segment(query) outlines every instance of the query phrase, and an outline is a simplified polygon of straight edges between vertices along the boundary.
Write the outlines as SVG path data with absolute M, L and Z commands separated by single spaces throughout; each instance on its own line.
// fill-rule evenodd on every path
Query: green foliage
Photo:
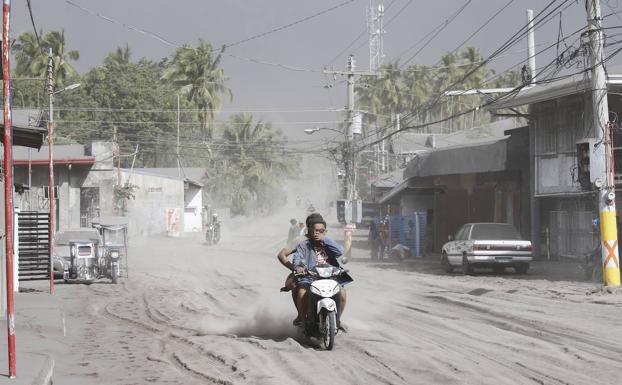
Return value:
M 114 195 L 117 202 L 124 200 L 131 200 L 135 199 L 135 192 L 139 187 L 136 185 L 130 183 L 126 183 L 126 184 L 122 186 L 114 185 Z
M 15 75 L 19 77 L 36 77 L 45 78 L 47 74 L 48 60 L 48 52 L 51 47 L 54 66 L 53 74 L 54 78 L 54 88 L 58 89 L 69 84 L 70 81 L 78 79 L 79 75 L 69 61 L 75 61 L 79 59 L 79 52 L 75 50 L 66 51 L 64 31 L 52 31 L 42 36 L 40 47 L 34 34 L 29 32 L 22 33 L 18 38 L 13 46 L 13 51 L 15 55 L 16 64 L 15 69 Z
M 254 122 L 251 114 L 242 113 L 231 116 L 223 127 L 222 138 L 214 147 L 214 151 L 209 170 L 213 170 L 207 183 L 211 197 L 215 203 L 229 207 L 233 215 L 248 215 L 260 211 L 270 211 L 284 203 L 285 195 L 281 189 L 282 181 L 296 172 L 299 163 L 294 157 L 288 156 L 284 148 L 285 140 L 281 132 L 273 128 L 270 124 L 260 121 Z
M 74 91 L 58 94 L 57 106 L 81 106 L 83 110 L 60 111 L 57 126 L 58 135 L 68 140 L 80 143 L 87 143 L 94 140 L 112 141 L 115 130 L 122 154 L 132 154 L 138 144 L 139 148 L 135 166 L 140 167 L 165 167 L 175 161 L 174 147 L 176 126 L 176 96 L 172 87 L 168 84 L 160 81 L 164 68 L 163 64 L 144 59 L 131 63 L 129 49 L 119 49 L 106 57 L 102 66 L 93 69 L 84 75 L 81 87 Z M 122 158 L 122 165 L 127 166 L 131 165 L 132 157 Z
M 438 120 L 470 109 L 484 102 L 481 95 L 471 95 L 436 98 L 449 87 L 465 90 L 476 88 L 513 87 L 521 84 L 517 72 L 510 72 L 498 77 L 493 81 L 486 81 L 495 73 L 488 66 L 481 66 L 483 58 L 476 48 L 466 47 L 460 52 L 444 54 L 438 67 L 432 67 L 415 64 L 403 69 L 395 62 L 384 65 L 380 70 L 381 76 L 364 78 L 357 87 L 358 105 L 370 114 L 365 114 L 365 120 L 368 131 L 379 128 L 379 135 L 384 134 L 390 127 L 391 117 L 398 112 L 403 116 L 412 114 L 411 122 L 415 124 Z M 487 112 L 480 112 L 477 116 L 461 117 L 445 123 L 427 127 L 422 132 L 450 132 L 489 122 L 491 118 Z M 463 81 L 461 80 L 468 74 L 470 75 Z
M 172 84 L 179 93 L 186 96 L 187 100 L 198 107 L 202 133 L 210 140 L 213 135 L 213 121 L 216 111 L 221 107 L 221 94 L 226 94 L 232 99 L 231 91 L 223 85 L 227 79 L 223 69 L 219 67 L 224 47 L 216 55 L 210 43 L 200 39 L 196 48 L 187 45 L 176 50 L 171 64 L 164 72 L 162 78 Z
M 121 214 L 125 215 L 127 211 L 127 201 L 135 199 L 135 192 L 139 187 L 135 185 L 128 182 L 123 185 L 124 186 L 115 185 L 113 193 L 114 195 L 114 204 L 115 210 Z

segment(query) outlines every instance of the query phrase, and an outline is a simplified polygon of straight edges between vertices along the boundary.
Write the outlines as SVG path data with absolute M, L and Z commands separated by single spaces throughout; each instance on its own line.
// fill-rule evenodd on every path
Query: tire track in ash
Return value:
M 556 329 L 552 328 L 541 322 L 513 315 L 511 316 L 489 309 L 482 304 L 467 303 L 463 301 L 443 296 L 425 296 L 435 302 L 444 302 L 453 306 L 457 306 L 467 310 L 475 314 L 478 319 L 491 325 L 503 330 L 546 341 L 556 345 L 564 346 L 568 342 L 578 343 L 578 347 L 580 347 L 592 354 L 599 356 L 601 359 L 610 360 L 616 363 L 620 361 L 611 357 L 622 357 L 622 349 L 612 345 L 607 341 L 602 340 L 596 336 L 584 337 L 582 332 L 568 329 L 566 333 L 561 332 Z
M 524 384 L 526 380 L 537 383 L 556 384 L 567 384 L 568 382 L 531 369 L 517 362 L 507 362 L 509 355 L 499 352 L 499 343 L 480 340 L 475 344 L 473 340 L 478 338 L 463 327 L 453 327 L 454 322 L 440 322 L 430 315 L 428 321 L 418 318 L 416 323 L 409 323 L 412 334 L 425 346 L 426 356 L 434 362 L 440 363 L 448 369 L 442 373 L 453 379 L 447 378 L 441 382 L 455 382 L 459 383 L 470 382 L 467 376 L 472 376 L 474 380 L 479 378 L 479 374 L 472 369 L 480 367 L 489 373 L 495 373 L 498 375 L 479 379 L 479 383 L 492 384 L 504 383 L 509 384 Z M 487 352 L 492 348 L 496 353 Z M 486 342 L 486 346 L 482 346 L 482 342 Z M 434 349 L 439 350 L 435 355 Z
M 568 372 L 576 370 L 572 363 L 561 361 L 555 357 L 547 357 L 558 377 L 552 376 L 539 370 L 530 368 L 518 361 L 511 363 L 496 358 L 504 355 L 494 348 L 495 344 L 514 353 L 505 354 L 509 357 L 519 355 L 533 361 L 533 353 L 526 348 L 518 351 L 516 346 L 507 345 L 505 340 L 497 341 L 491 339 L 494 334 L 487 333 L 480 336 L 473 334 L 485 332 L 479 329 L 483 325 L 500 322 L 493 317 L 500 317 L 513 323 L 512 327 L 505 331 L 516 333 L 530 339 L 523 341 L 538 347 L 545 351 L 553 347 L 557 349 L 560 344 L 559 339 L 546 338 L 546 331 L 539 330 L 541 324 L 531 325 L 528 320 L 524 320 L 498 313 L 486 308 L 450 298 L 437 296 L 423 296 L 431 302 L 430 307 L 439 311 L 438 305 L 441 305 L 454 315 L 461 314 L 456 311 L 456 307 L 467 311 L 462 321 L 442 320 L 440 325 L 446 331 L 442 333 L 437 332 L 439 325 L 435 315 L 418 312 L 417 318 L 422 322 L 417 322 L 415 327 L 420 327 L 422 323 L 430 326 L 425 329 L 421 328 L 417 338 L 439 346 L 448 351 L 450 357 L 459 352 L 461 357 L 478 356 L 485 360 L 494 362 L 498 365 L 509 369 L 535 382 L 556 383 L 564 384 L 581 380 L 585 383 L 591 383 L 592 379 L 580 372 L 573 373 L 569 376 Z M 478 344 L 486 343 L 483 349 L 472 349 L 462 346 L 479 337 Z M 454 338 L 455 343 L 450 345 L 442 342 L 452 333 L 467 339 L 461 344 L 461 338 Z M 576 360 L 577 354 L 569 351 L 569 355 Z M 557 368 L 564 366 L 571 370 L 567 372 Z M 486 354 L 485 350 L 497 351 L 497 353 Z M 534 362 L 534 366 L 543 366 L 538 362 Z M 433 335 L 437 338 L 429 339 L 429 335 Z M 567 380 L 561 379 L 566 376 Z
M 232 383 L 232 380 L 244 381 L 244 374 L 237 373 L 237 367 L 233 364 L 228 363 L 226 359 L 212 352 L 187 338 L 196 335 L 197 330 L 190 330 L 190 335 L 183 335 L 171 332 L 171 328 L 179 330 L 188 334 L 189 329 L 168 324 L 162 319 L 155 317 L 147 309 L 149 304 L 145 296 L 142 301 L 133 296 L 131 300 L 127 300 L 122 303 L 109 303 L 104 306 L 104 315 L 108 317 L 124 323 L 161 341 L 161 346 L 165 348 L 166 352 L 161 352 L 159 357 L 150 356 L 150 361 L 157 362 L 166 362 L 170 365 L 174 365 L 178 369 L 183 368 L 185 373 L 195 378 L 199 375 L 215 383 Z M 206 366 L 219 375 L 217 376 L 203 372 L 198 368 Z M 142 313 L 148 320 L 141 318 Z M 151 323 L 156 323 L 158 327 Z M 174 361 L 170 357 L 175 357 Z

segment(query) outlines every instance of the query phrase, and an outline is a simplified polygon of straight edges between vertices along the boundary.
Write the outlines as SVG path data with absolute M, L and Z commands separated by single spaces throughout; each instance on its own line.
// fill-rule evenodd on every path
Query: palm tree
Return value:
M 433 84 L 434 84 L 433 71 L 427 66 L 414 64 L 404 69 L 402 76 L 403 86 L 403 111 L 414 113 L 419 123 L 426 121 L 428 111 L 423 107 L 430 97 L 434 89 Z
M 128 44 L 124 47 L 117 47 L 116 51 L 109 53 L 107 57 L 104 60 L 105 65 L 114 66 L 121 66 L 130 63 L 131 51 Z
M 70 60 L 77 61 L 80 56 L 77 50 L 67 51 L 64 33 L 64 29 L 60 32 L 56 31 L 52 31 L 44 35 L 41 41 L 41 54 L 33 58 L 29 67 L 29 71 L 32 76 L 45 77 L 47 73 L 48 59 L 49 50 L 51 47 L 54 66 L 53 76 L 54 80 L 54 87 L 58 88 L 64 85 L 73 78 L 77 77 L 78 73 L 70 63 Z
M 172 82 L 187 99 L 199 108 L 199 118 L 203 132 L 210 140 L 213 135 L 213 121 L 215 113 L 221 106 L 221 94 L 228 94 L 230 99 L 232 98 L 231 91 L 223 85 L 227 79 L 223 69 L 219 67 L 224 50 L 224 46 L 216 56 L 211 45 L 200 38 L 199 44 L 196 48 L 185 46 L 176 50 L 172 64 L 164 73 L 163 79 Z
M 15 69 L 15 76 L 21 76 L 28 77 L 33 75 L 31 71 L 31 65 L 33 61 L 43 54 L 42 49 L 36 39 L 35 34 L 28 32 L 20 34 L 13 46 L 13 51 L 15 55 L 16 66 Z
M 294 170 L 295 161 L 285 156 L 283 147 L 284 139 L 281 132 L 273 129 L 271 124 L 260 121 L 254 123 L 252 114 L 240 113 L 230 117 L 223 127 L 222 143 L 214 148 L 217 153 L 215 161 L 220 162 L 220 167 L 213 168 L 220 170 L 225 183 L 212 183 L 215 189 L 224 189 L 220 191 L 214 191 L 215 195 L 226 196 L 235 214 L 247 214 L 251 208 L 267 204 L 274 198 L 272 194 L 279 185 L 281 178 L 290 175 Z

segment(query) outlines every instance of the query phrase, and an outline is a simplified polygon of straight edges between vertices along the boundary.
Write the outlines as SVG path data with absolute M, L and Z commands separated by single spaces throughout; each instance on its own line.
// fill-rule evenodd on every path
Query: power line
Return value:
M 75 3 L 70 0 L 65 0 L 67 4 L 77 8 L 91 15 L 102 19 L 114 24 L 116 24 L 124 28 L 132 30 L 156 39 L 165 44 L 173 47 L 180 48 L 183 46 L 170 40 L 154 32 L 150 31 L 131 25 L 126 24 L 87 8 Z M 189 49 L 191 47 L 185 46 Z
M 337 5 L 298 20 L 287 24 L 262 33 L 260 33 L 245 39 L 243 39 L 233 43 L 225 44 L 225 47 L 232 47 L 238 45 L 260 38 L 286 29 L 309 20 L 327 13 L 342 7 L 348 4 L 353 2 L 355 0 L 347 0 Z
M 436 106 L 445 92 L 453 88 L 467 79 L 483 66 L 517 43 L 520 39 L 526 35 L 530 29 L 529 24 L 526 24 L 521 28 L 487 58 L 468 72 L 460 79 L 451 84 L 443 90 L 432 100 L 428 99 L 426 103 L 416 107 L 409 113 L 404 116 L 404 120 L 414 115 L 417 111 L 426 110 L 430 110 Z M 571 0 L 565 0 L 551 11 L 536 22 L 537 19 L 558 0 L 552 0 L 549 4 L 536 15 L 533 19 L 534 23 L 532 28 L 536 28 L 541 23 L 549 18 L 551 14 L 555 13 L 560 8 Z M 385 131 L 389 126 L 387 125 L 386 127 L 376 129 L 376 133 Z M 445 121 L 447 120 L 442 120 L 441 123 Z
M 367 29 L 365 27 L 360 34 L 353 40 L 342 50 L 329 61 L 325 66 L 326 67 L 332 64 L 333 63 L 346 52 L 361 38 L 367 33 Z M 385 8 L 385 12 L 388 11 L 391 7 L 396 1 L 397 0 L 392 0 L 390 4 Z M 357 51 L 363 45 L 359 46 L 353 50 L 353 52 Z M 403 9 L 398 12 L 399 15 Z M 392 21 L 395 17 L 394 17 L 390 20 Z M 362 44 L 366 44 L 366 42 Z
M 452 51 L 451 50 L 450 54 L 454 54 L 456 52 L 462 47 L 472 38 L 476 35 L 491 22 L 502 12 L 514 2 L 516 0 L 509 0 L 505 5 L 498 10 L 487 20 L 478 28 L 470 35 L 459 45 Z M 440 61 L 436 63 L 438 64 Z
M 175 42 L 157 33 L 141 28 L 121 22 L 111 17 L 106 16 L 98 12 L 77 4 L 70 0 L 65 0 L 66 3 L 81 10 L 86 13 L 122 27 L 126 29 L 134 31 L 157 40 L 167 45 L 175 48 L 195 50 L 195 48 L 186 44 L 183 45 Z M 227 52 L 223 52 L 224 55 L 235 59 L 263 65 L 272 66 L 291 71 L 300 72 L 322 73 L 322 70 L 317 70 L 299 67 L 252 58 L 245 57 L 233 54 Z
M 452 16 L 443 23 L 442 22 L 442 27 L 438 29 L 428 41 L 408 59 L 403 63 L 403 67 L 404 66 L 413 59 L 424 49 L 431 43 L 434 39 L 438 35 L 457 18 L 472 1 L 473 0 L 467 0 L 464 5 L 457 10 Z
M 132 121 L 122 121 L 100 120 L 72 120 L 56 119 L 54 123 L 80 123 L 103 124 L 174 124 L 178 123 L 172 120 L 164 121 L 142 121 L 138 120 Z M 284 121 L 280 122 L 268 121 L 261 121 L 262 124 L 269 125 L 309 125 L 332 124 L 344 123 L 344 120 L 335 120 L 333 121 Z M 248 123 L 223 121 L 214 121 L 214 123 L 226 125 L 245 125 Z M 200 126 L 202 122 L 194 121 L 185 121 L 183 122 L 179 122 L 180 125 L 193 125 Z
M 35 23 L 33 15 L 33 13 L 31 5 L 31 0 L 27 0 L 27 5 L 30 17 L 31 22 L 33 27 L 34 32 L 37 42 L 38 45 L 41 49 L 41 44 L 37 29 Z
M 437 124 L 442 123 L 487 107 L 498 101 L 515 95 L 522 89 L 527 86 L 527 84 L 523 84 L 516 87 L 508 93 L 500 96 L 496 98 L 492 98 L 479 106 L 472 108 L 432 122 L 420 124 L 412 126 L 407 126 L 388 134 L 386 134 L 381 138 L 359 147 L 359 150 L 363 148 L 368 147 L 381 142 L 399 133 L 410 130 L 424 128 L 433 124 Z M 538 84 L 544 84 L 581 74 L 586 74 L 590 71 L 592 67 L 586 68 L 579 72 L 539 81 Z M 622 49 L 621 47 L 603 60 L 603 63 L 607 62 L 617 55 Z M 541 74 L 538 74 L 537 77 L 540 78 Z M 556 59 L 551 62 L 551 63 L 555 63 Z M 544 67 L 547 68 L 550 64 Z

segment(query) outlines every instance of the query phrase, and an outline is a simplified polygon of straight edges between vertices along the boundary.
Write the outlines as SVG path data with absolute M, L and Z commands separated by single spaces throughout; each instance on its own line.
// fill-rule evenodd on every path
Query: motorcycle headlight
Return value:
M 119 252 L 117 251 L 111 251 L 110 253 L 110 257 L 115 259 L 118 258 L 119 258 Z

